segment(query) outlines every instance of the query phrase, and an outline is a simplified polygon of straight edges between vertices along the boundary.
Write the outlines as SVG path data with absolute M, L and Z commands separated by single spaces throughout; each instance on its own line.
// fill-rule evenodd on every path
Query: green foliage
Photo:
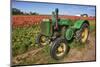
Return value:
M 43 52 L 47 55 L 51 54 L 50 53 L 50 46 L 46 45 L 43 50 Z
M 85 47 L 85 43 L 76 42 L 74 39 L 73 42 L 72 41 L 69 45 L 71 49 L 74 48 L 80 49 Z
M 35 38 L 38 33 L 40 30 L 39 31 L 39 26 L 36 26 L 32 25 L 34 26 L 25 27 L 21 27 L 13 28 L 12 31 L 12 46 L 13 54 L 12 52 L 13 56 L 15 56 L 19 54 L 21 54 L 25 52 L 31 48 L 32 46 L 35 47 Z M 37 33 L 37 31 L 38 31 L 38 32 Z

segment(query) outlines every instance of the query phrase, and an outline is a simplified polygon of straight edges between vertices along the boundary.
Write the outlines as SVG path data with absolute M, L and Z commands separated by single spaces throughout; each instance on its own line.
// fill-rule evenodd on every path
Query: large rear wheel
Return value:
M 81 43 L 85 43 L 87 41 L 89 34 L 89 25 L 86 23 L 84 23 L 81 28 L 81 38 L 80 39 Z

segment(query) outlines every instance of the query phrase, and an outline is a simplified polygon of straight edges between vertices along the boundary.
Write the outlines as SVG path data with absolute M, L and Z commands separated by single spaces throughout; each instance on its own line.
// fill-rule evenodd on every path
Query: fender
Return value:
M 83 23 L 87 23 L 89 26 L 89 22 L 86 20 L 77 20 L 74 25 L 74 28 L 79 29 L 80 29 Z
M 71 40 L 73 37 L 74 33 L 74 29 L 72 28 L 68 28 L 70 29 L 67 29 L 65 33 L 65 37 L 67 40 Z

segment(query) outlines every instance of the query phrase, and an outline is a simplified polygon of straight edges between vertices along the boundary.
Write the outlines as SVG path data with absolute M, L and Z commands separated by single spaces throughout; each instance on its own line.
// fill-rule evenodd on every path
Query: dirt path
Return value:
M 69 62 L 82 61 L 92 61 L 96 60 L 95 55 L 95 38 L 96 37 L 92 36 L 92 33 L 89 37 L 87 42 L 85 46 L 81 48 L 72 48 L 69 53 L 68 56 L 67 56 L 61 61 L 64 62 Z
M 38 48 L 40 49 L 33 50 L 25 53 L 17 56 L 13 58 L 12 62 L 18 64 L 20 64 L 21 63 L 23 59 L 30 57 L 28 56 L 33 56 L 38 53 L 41 49 L 44 49 L 42 48 Z
M 71 48 L 68 55 L 65 56 L 64 59 L 57 61 L 51 58 L 48 52 L 47 54 L 44 49 L 46 48 L 42 47 L 44 48 L 41 48 L 31 51 L 24 53 L 26 54 L 19 55 L 13 58 L 12 62 L 14 63 L 12 64 L 39 64 L 52 63 L 67 62 L 83 61 L 91 61 L 95 60 L 95 37 L 93 33 L 91 34 L 90 35 L 86 44 L 84 47 Z

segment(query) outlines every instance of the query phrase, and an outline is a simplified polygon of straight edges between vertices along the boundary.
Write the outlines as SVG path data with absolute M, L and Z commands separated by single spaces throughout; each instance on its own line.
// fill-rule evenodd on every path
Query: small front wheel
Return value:
M 45 35 L 39 34 L 36 39 L 36 43 L 40 46 L 44 46 L 47 45 L 46 41 L 47 37 Z
M 51 57 L 57 60 L 61 59 L 62 58 L 67 54 L 68 54 L 69 48 L 68 44 L 67 46 L 67 41 L 63 38 L 57 38 L 52 44 L 50 51 Z

